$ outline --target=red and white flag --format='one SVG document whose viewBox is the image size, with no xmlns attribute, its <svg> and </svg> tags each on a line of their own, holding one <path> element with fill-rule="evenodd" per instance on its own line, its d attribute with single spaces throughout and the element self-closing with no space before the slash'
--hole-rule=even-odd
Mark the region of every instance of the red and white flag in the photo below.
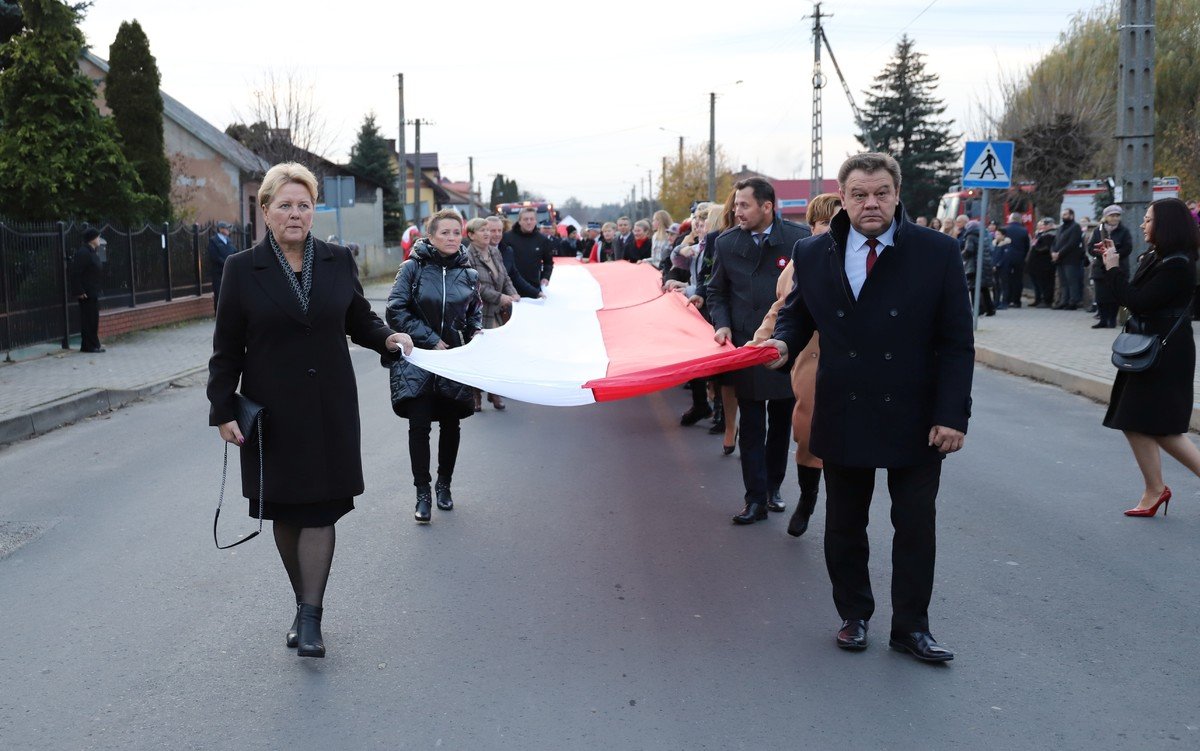
<svg viewBox="0 0 1200 751">
<path fill-rule="evenodd" d="M 575 406 L 642 395 L 684 383 L 689 380 L 773 361 L 778 356 L 773 348 L 738 348 L 713 342 L 713 328 L 680 293 L 662 293 L 660 273 L 649 265 L 620 262 L 583 264 L 566 258 L 558 259 L 544 300 L 525 299 L 514 305 L 512 319 L 502 327 L 488 330 L 464 347 L 448 350 L 414 350 L 408 359 L 423 369 L 506 398 L 550 406 Z"/>
</svg>

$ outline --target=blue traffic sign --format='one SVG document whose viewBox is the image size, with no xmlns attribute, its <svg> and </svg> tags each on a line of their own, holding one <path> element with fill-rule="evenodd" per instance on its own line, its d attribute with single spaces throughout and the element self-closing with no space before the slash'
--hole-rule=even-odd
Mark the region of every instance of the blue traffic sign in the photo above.
<svg viewBox="0 0 1200 751">
<path fill-rule="evenodd" d="M 1010 188 L 1012 183 L 1014 144 L 1010 141 L 971 141 L 966 143 L 964 150 L 964 163 L 962 177 L 962 188 Z"/>
</svg>

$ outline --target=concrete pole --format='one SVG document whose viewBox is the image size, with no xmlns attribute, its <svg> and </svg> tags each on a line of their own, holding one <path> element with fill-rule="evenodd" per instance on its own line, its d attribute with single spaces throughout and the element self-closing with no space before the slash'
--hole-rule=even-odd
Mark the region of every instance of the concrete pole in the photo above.
<svg viewBox="0 0 1200 751">
<path fill-rule="evenodd" d="M 469 163 L 468 197 L 470 201 L 468 208 L 468 218 L 477 218 L 477 211 L 473 194 L 472 189 L 475 183 L 474 176 L 474 172 L 473 157 L 468 157 Z"/>
<path fill-rule="evenodd" d="M 1115 169 L 1116 201 L 1124 210 L 1124 218 L 1133 237 L 1133 254 L 1135 258 L 1146 250 L 1142 234 L 1137 229 L 1153 197 L 1155 108 L 1155 0 L 1120 0 L 1118 89 L 1117 98 L 1118 106 L 1116 128 L 1117 151 Z"/>
<path fill-rule="evenodd" d="M 710 131 L 708 161 L 708 202 L 716 202 L 715 147 L 715 106 L 716 92 L 710 92 Z"/>
<path fill-rule="evenodd" d="M 414 121 L 415 127 L 415 148 L 414 171 L 414 183 L 413 220 L 419 231 L 423 231 L 421 228 L 421 184 L 423 175 L 423 171 L 421 167 L 421 128 L 422 120 L 419 118 Z"/>
<path fill-rule="evenodd" d="M 398 149 L 398 168 L 399 202 L 403 212 L 407 203 L 407 174 L 405 136 L 406 126 L 404 108 L 404 77 L 402 73 L 398 73 L 399 116 Z M 402 225 L 401 230 L 405 229 Z"/>
</svg>

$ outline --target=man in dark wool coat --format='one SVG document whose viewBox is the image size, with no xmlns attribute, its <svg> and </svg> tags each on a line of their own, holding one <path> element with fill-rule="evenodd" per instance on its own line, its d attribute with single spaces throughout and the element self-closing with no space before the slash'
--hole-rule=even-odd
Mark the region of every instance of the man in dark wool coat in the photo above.
<svg viewBox="0 0 1200 751">
<path fill-rule="evenodd" d="M 825 552 L 835 603 L 843 622 L 835 640 L 842 649 L 864 650 L 874 603 L 869 578 L 867 524 L 877 468 L 887 469 L 893 527 L 891 647 L 927 662 L 945 662 L 955 656 L 930 635 L 928 618 L 935 564 L 935 506 L 943 457 L 962 448 L 970 414 L 974 354 L 971 308 L 957 241 L 909 221 L 899 201 L 900 166 L 887 154 L 867 153 L 850 157 L 839 169 L 838 178 L 844 209 L 832 219 L 830 233 L 799 242 L 793 252 L 796 284 L 779 316 L 773 338 L 761 346 L 776 346 L 780 356 L 773 369 L 789 364 L 817 331 L 821 341 L 810 449 L 823 460 L 827 486 Z"/>
<path fill-rule="evenodd" d="M 811 234 L 807 227 L 775 217 L 775 188 L 763 178 L 753 177 L 737 182 L 734 207 L 737 224 L 717 237 L 707 299 L 718 345 L 730 340 L 738 347 L 749 342 L 777 297 L 777 281 L 797 241 Z M 735 524 L 749 524 L 766 519 L 768 510 L 778 512 L 786 510 L 779 493 L 786 472 L 791 436 L 791 417 L 795 402 L 789 375 L 756 366 L 735 372 L 734 376 L 740 414 L 739 442 L 745 494 L 744 509 L 732 519 Z"/>
</svg>

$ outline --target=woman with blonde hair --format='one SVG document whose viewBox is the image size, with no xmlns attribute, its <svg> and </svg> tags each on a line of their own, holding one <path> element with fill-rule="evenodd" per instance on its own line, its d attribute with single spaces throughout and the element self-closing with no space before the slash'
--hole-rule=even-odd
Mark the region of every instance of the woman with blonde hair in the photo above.
<svg viewBox="0 0 1200 751">
<path fill-rule="evenodd" d="M 797 357 L 791 371 L 792 388 L 796 400 L 792 418 L 794 438 L 797 444 L 796 454 L 797 470 L 801 492 L 800 499 L 788 525 L 788 534 L 797 538 L 806 531 L 817 500 L 823 465 L 821 460 L 809 451 L 809 441 L 815 396 L 816 375 L 819 358 L 819 335 L 814 333 L 809 343 Z M 757 345 L 772 337 L 778 313 L 794 285 L 794 267 L 790 260 L 777 281 L 777 298 L 748 346 Z M 806 220 L 815 236 L 829 232 L 831 219 L 841 210 L 841 198 L 835 193 L 825 193 L 813 198 L 806 211 Z"/>
<path fill-rule="evenodd" d="M 722 454 L 726 456 L 731 455 L 735 449 L 737 441 L 737 420 L 738 404 L 733 374 L 728 373 L 717 376 L 714 382 L 718 387 L 718 396 L 716 418 L 710 430 L 711 434 L 723 434 Z M 724 231 L 736 225 L 734 203 L 736 191 L 731 190 L 723 204 L 713 203 L 709 209 L 706 225 L 708 232 L 705 238 L 707 247 L 715 248 L 716 238 Z"/>
<path fill-rule="evenodd" d="M 477 217 L 467 221 L 466 230 L 468 242 L 467 252 L 472 266 L 478 275 L 479 291 L 482 302 L 483 329 L 497 328 L 507 322 L 512 312 L 512 305 L 520 300 L 520 295 L 516 290 L 506 269 L 499 248 L 491 245 L 490 227 L 499 223 L 498 217 Z M 504 410 L 507 406 L 498 394 L 488 394 L 488 400 L 496 410 Z M 482 409 L 481 390 L 474 388 L 474 410 L 479 413 Z"/>
<path fill-rule="evenodd" d="M 392 327 L 410 334 L 416 347 L 428 350 L 445 350 L 465 346 L 483 327 L 479 277 L 461 246 L 463 219 L 454 209 L 442 209 L 429 218 L 426 235 L 415 243 L 411 257 L 401 265 L 388 298 L 386 319 Z M 474 414 L 472 388 L 458 382 L 428 373 L 410 365 L 408 371 L 393 366 L 391 381 L 393 412 L 409 421 L 408 439 L 409 457 L 417 497 L 413 518 L 419 523 L 430 523 L 432 502 L 430 437 L 432 422 L 439 422 L 437 461 L 436 506 L 445 512 L 455 507 L 450 488 L 460 445 L 460 421 Z"/>
<path fill-rule="evenodd" d="M 670 230 L 672 223 L 671 215 L 665 210 L 660 209 L 652 214 L 651 227 L 652 231 L 651 238 L 651 249 L 649 261 L 656 268 L 662 270 L 665 263 L 669 263 L 672 244 L 672 239 Z"/>
<path fill-rule="evenodd" d="M 347 248 L 317 240 L 311 232 L 318 196 L 318 182 L 310 170 L 297 163 L 280 163 L 267 170 L 257 196 L 267 229 L 264 239 L 248 251 L 232 255 L 225 263 L 217 311 L 207 390 L 210 425 L 218 427 L 221 439 L 240 448 L 242 492 L 249 501 L 250 517 L 272 520 L 274 541 L 296 597 L 295 619 L 284 640 L 300 656 L 325 657 L 321 627 L 324 595 L 335 549 L 335 522 L 354 508 L 353 499 L 364 491 L 360 444 L 359 398 L 346 339 L 384 355 L 401 349 L 409 353 L 414 343 L 407 333 L 394 333 L 373 311 L 364 296 L 353 257 Z M 263 421 L 250 437 L 242 434 L 236 418 L 241 400 L 252 400 L 266 410 Z"/>
</svg>

